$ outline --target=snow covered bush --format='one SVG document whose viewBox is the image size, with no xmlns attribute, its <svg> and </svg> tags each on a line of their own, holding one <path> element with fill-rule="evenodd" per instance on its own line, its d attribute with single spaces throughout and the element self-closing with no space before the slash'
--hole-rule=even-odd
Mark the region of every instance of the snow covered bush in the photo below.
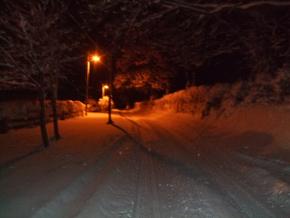
<svg viewBox="0 0 290 218">
<path fill-rule="evenodd" d="M 154 101 L 154 108 L 167 111 L 178 112 L 189 112 L 198 118 L 203 118 L 212 113 L 220 114 L 238 106 L 244 106 L 254 104 L 279 104 L 290 100 L 290 70 L 285 68 L 280 70 L 274 76 L 259 74 L 253 79 L 241 81 L 231 84 L 216 84 L 212 86 L 195 86 L 167 95 L 160 99 Z"/>
<path fill-rule="evenodd" d="M 282 103 L 289 100 L 290 94 L 290 70 L 286 68 L 281 68 L 276 74 L 271 76 L 269 75 L 264 75 L 260 74 L 256 75 L 255 79 L 250 82 L 249 92 L 245 100 L 246 103 L 274 104 L 273 103 L 277 104 Z"/>
<path fill-rule="evenodd" d="M 75 101 L 68 100 L 64 101 L 57 101 L 58 107 L 58 113 L 61 119 L 65 119 L 71 117 L 79 116 L 83 116 L 85 108 L 84 109 L 84 104 L 78 101 Z M 48 109 L 49 111 L 49 118 L 52 114 L 50 109 Z"/>
<path fill-rule="evenodd" d="M 95 99 L 89 98 L 88 101 L 88 111 L 91 112 L 96 112 L 100 111 L 100 107 L 98 101 Z"/>
<path fill-rule="evenodd" d="M 7 102 L 0 102 L 0 132 L 5 132 L 9 128 L 33 126 L 38 123 L 39 107 L 39 101 L 9 101 Z M 78 101 L 73 101 L 67 100 L 69 101 L 57 101 L 58 107 L 58 112 L 60 119 L 70 118 L 68 117 L 82 116 L 84 113 L 84 104 Z M 45 104 L 47 109 L 46 114 L 47 120 L 50 121 L 52 117 L 52 112 L 50 102 L 46 100 Z"/>
<path fill-rule="evenodd" d="M 109 98 L 108 96 L 104 96 L 104 97 L 99 99 L 98 103 L 99 109 L 99 111 L 103 112 L 108 111 Z M 112 108 L 114 107 L 114 103 L 112 100 Z"/>
</svg>

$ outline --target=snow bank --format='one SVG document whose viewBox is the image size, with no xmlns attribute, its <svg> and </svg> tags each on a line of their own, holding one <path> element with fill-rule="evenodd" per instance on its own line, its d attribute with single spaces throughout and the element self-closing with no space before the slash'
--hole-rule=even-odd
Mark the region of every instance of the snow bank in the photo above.
<svg viewBox="0 0 290 218">
<path fill-rule="evenodd" d="M 241 106 L 233 109 L 228 113 L 222 114 L 219 118 L 215 119 L 212 117 L 205 118 L 210 122 L 214 124 L 217 128 L 222 130 L 225 132 L 229 133 L 234 137 L 228 137 L 232 139 L 230 144 L 234 144 L 239 147 L 255 147 L 258 149 L 264 147 L 264 153 L 271 153 L 273 148 L 272 146 L 276 147 L 277 146 L 284 149 L 290 149 L 290 136 L 289 132 L 290 126 L 290 103 L 284 103 L 286 104 L 272 105 L 254 104 L 245 106 Z"/>
<path fill-rule="evenodd" d="M 90 98 L 88 100 L 88 112 L 107 112 L 108 108 L 109 98 L 108 96 L 104 96 L 104 97 L 98 99 L 98 100 Z M 112 108 L 114 107 L 114 103 L 112 99 Z"/>
<path fill-rule="evenodd" d="M 40 107 L 38 101 L 23 101 L 20 100 L 16 101 L 0 102 L 0 132 L 3 132 L 10 128 L 16 128 L 35 125 L 38 123 L 38 119 Z M 79 101 L 73 101 L 69 100 L 61 101 L 57 101 L 58 108 L 58 112 L 60 119 L 64 119 L 77 116 L 82 116 L 84 112 L 84 104 Z M 47 114 L 47 119 L 50 120 L 52 116 L 52 111 L 51 106 L 49 101 L 46 102 Z"/>
<path fill-rule="evenodd" d="M 219 109 L 220 105 L 223 100 L 224 96 L 227 91 L 229 87 L 226 85 L 217 85 L 213 87 L 200 86 L 198 87 L 192 87 L 185 90 L 179 91 L 175 93 L 167 95 L 159 100 L 154 101 L 154 105 L 153 108 L 158 110 L 174 112 L 182 112 L 186 113 L 189 112 L 193 114 L 197 118 L 201 118 L 207 115 L 211 109 Z"/>
<path fill-rule="evenodd" d="M 217 84 L 213 86 L 195 86 L 164 96 L 164 97 L 153 102 L 153 108 L 158 110 L 174 112 L 179 112 L 192 113 L 197 118 L 203 118 L 213 114 L 219 115 L 224 112 L 227 113 L 231 110 L 239 106 L 256 105 L 278 105 L 288 103 L 290 102 L 290 71 L 282 70 L 274 77 L 262 75 L 257 75 L 255 79 L 250 81 L 243 81 L 232 84 Z"/>
<path fill-rule="evenodd" d="M 59 101 L 57 102 L 58 106 L 58 113 L 61 119 L 70 118 L 68 117 L 84 116 L 85 106 L 82 102 L 78 101 L 67 100 L 65 101 Z M 52 113 L 52 112 L 50 107 L 49 106 L 48 112 L 51 117 Z"/>
<path fill-rule="evenodd" d="M 273 153 L 273 149 L 281 148 L 282 149 L 290 149 L 290 136 L 289 132 L 290 126 L 290 80 L 287 72 L 283 72 L 272 78 L 259 75 L 253 80 L 249 81 L 238 82 L 234 84 L 217 84 L 213 86 L 204 86 L 192 87 L 167 95 L 162 98 L 146 104 L 137 104 L 136 110 L 142 111 L 149 110 L 157 116 L 169 113 L 169 116 L 176 117 L 183 113 L 191 114 L 191 123 L 196 122 L 202 125 L 209 126 L 220 130 L 227 135 L 226 139 L 222 137 L 221 144 L 234 145 L 238 147 L 263 147 L 263 152 Z M 172 121 L 173 128 L 177 121 Z M 184 131 L 188 127 L 180 127 Z M 218 139 L 214 142 L 218 145 Z M 188 131 L 193 131 L 190 127 Z M 165 118 L 168 119 L 168 114 Z"/>
</svg>

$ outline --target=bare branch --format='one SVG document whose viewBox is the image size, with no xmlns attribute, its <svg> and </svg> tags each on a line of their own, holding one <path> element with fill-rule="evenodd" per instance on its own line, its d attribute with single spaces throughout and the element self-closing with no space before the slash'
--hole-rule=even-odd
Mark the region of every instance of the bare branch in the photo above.
<svg viewBox="0 0 290 218">
<path fill-rule="evenodd" d="M 180 0 L 167 0 L 163 2 L 165 6 L 172 6 L 188 9 L 193 11 L 194 12 L 204 14 L 211 14 L 219 12 L 224 10 L 231 9 L 238 9 L 245 10 L 257 7 L 264 6 L 270 6 L 277 7 L 290 6 L 290 1 L 277 1 L 269 0 L 255 1 L 248 3 L 226 3 L 228 4 L 220 3 L 214 3 L 216 4 L 208 3 L 191 3 Z"/>
</svg>

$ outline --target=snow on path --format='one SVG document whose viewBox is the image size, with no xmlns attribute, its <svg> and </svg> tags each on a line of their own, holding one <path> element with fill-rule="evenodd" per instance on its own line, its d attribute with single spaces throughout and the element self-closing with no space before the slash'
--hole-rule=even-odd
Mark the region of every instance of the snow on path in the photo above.
<svg viewBox="0 0 290 218">
<path fill-rule="evenodd" d="M 173 116 L 166 114 L 163 116 L 156 116 L 150 120 L 151 125 L 154 124 L 156 130 L 166 132 L 168 138 L 175 139 L 178 143 L 178 147 L 183 149 L 194 156 L 196 167 L 205 173 L 212 186 L 216 186 L 215 191 L 219 190 L 224 197 L 230 203 L 239 210 L 243 217 L 290 217 L 290 178 L 289 163 L 285 162 L 276 162 L 276 160 L 266 159 L 261 162 L 260 157 L 249 157 L 241 153 L 234 147 L 228 147 L 229 139 L 233 133 L 226 132 L 222 129 L 217 129 L 214 121 L 199 123 L 201 122 L 192 119 L 189 114 L 177 114 Z M 144 119 L 139 118 L 140 122 Z"/>
<path fill-rule="evenodd" d="M 224 133 L 213 126 L 193 121 L 189 115 L 166 115 L 159 117 L 149 115 L 145 117 L 129 116 L 114 116 L 115 126 L 106 125 L 106 116 L 100 114 L 92 115 L 88 117 L 68 120 L 61 123 L 64 138 L 45 151 L 41 151 L 24 158 L 1 170 L 0 185 L 0 217 L 55 217 L 76 217 L 80 218 L 91 217 L 140 217 L 144 218 L 213 217 L 225 218 L 230 217 L 290 217 L 290 196 L 289 175 L 277 170 L 274 164 L 269 165 L 265 164 L 261 167 L 254 159 L 249 160 L 236 151 L 223 144 Z"/>
<path fill-rule="evenodd" d="M 110 126 L 106 125 L 106 116 L 99 115 L 82 118 L 77 118 L 61 122 L 61 127 L 63 139 L 52 145 L 49 149 L 36 153 L 17 162 L 7 168 L 1 169 L 0 188 L 0 217 L 31 217 L 36 210 L 46 204 L 53 199 L 66 188 L 68 184 L 72 183 L 80 177 L 96 162 L 100 159 L 99 156 L 103 154 L 119 137 L 124 136 L 118 130 Z M 9 133 L 16 135 L 13 143 L 21 148 L 22 138 L 17 138 L 18 134 L 21 130 Z M 32 139 L 39 132 L 38 128 L 30 129 Z M 5 146 L 5 140 L 2 140 L 0 146 Z M 6 135 L 1 135 L 1 140 Z"/>
</svg>

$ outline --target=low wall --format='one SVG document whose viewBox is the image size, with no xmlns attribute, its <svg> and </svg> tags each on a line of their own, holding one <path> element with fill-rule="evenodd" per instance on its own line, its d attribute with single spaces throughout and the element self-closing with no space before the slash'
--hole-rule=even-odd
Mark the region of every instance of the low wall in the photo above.
<svg viewBox="0 0 290 218">
<path fill-rule="evenodd" d="M 39 117 L 40 109 L 39 102 L 35 100 L 36 101 L 23 101 L 19 100 L 19 101 L 0 102 L 0 132 L 5 132 L 12 128 L 18 128 L 34 126 L 39 123 Z M 84 104 L 79 101 L 63 100 L 64 101 L 58 100 L 57 102 L 59 119 L 64 119 L 79 116 L 83 116 L 85 108 Z M 48 100 L 46 103 L 46 113 L 47 119 L 49 122 L 52 118 L 52 110 L 51 105 Z"/>
</svg>

